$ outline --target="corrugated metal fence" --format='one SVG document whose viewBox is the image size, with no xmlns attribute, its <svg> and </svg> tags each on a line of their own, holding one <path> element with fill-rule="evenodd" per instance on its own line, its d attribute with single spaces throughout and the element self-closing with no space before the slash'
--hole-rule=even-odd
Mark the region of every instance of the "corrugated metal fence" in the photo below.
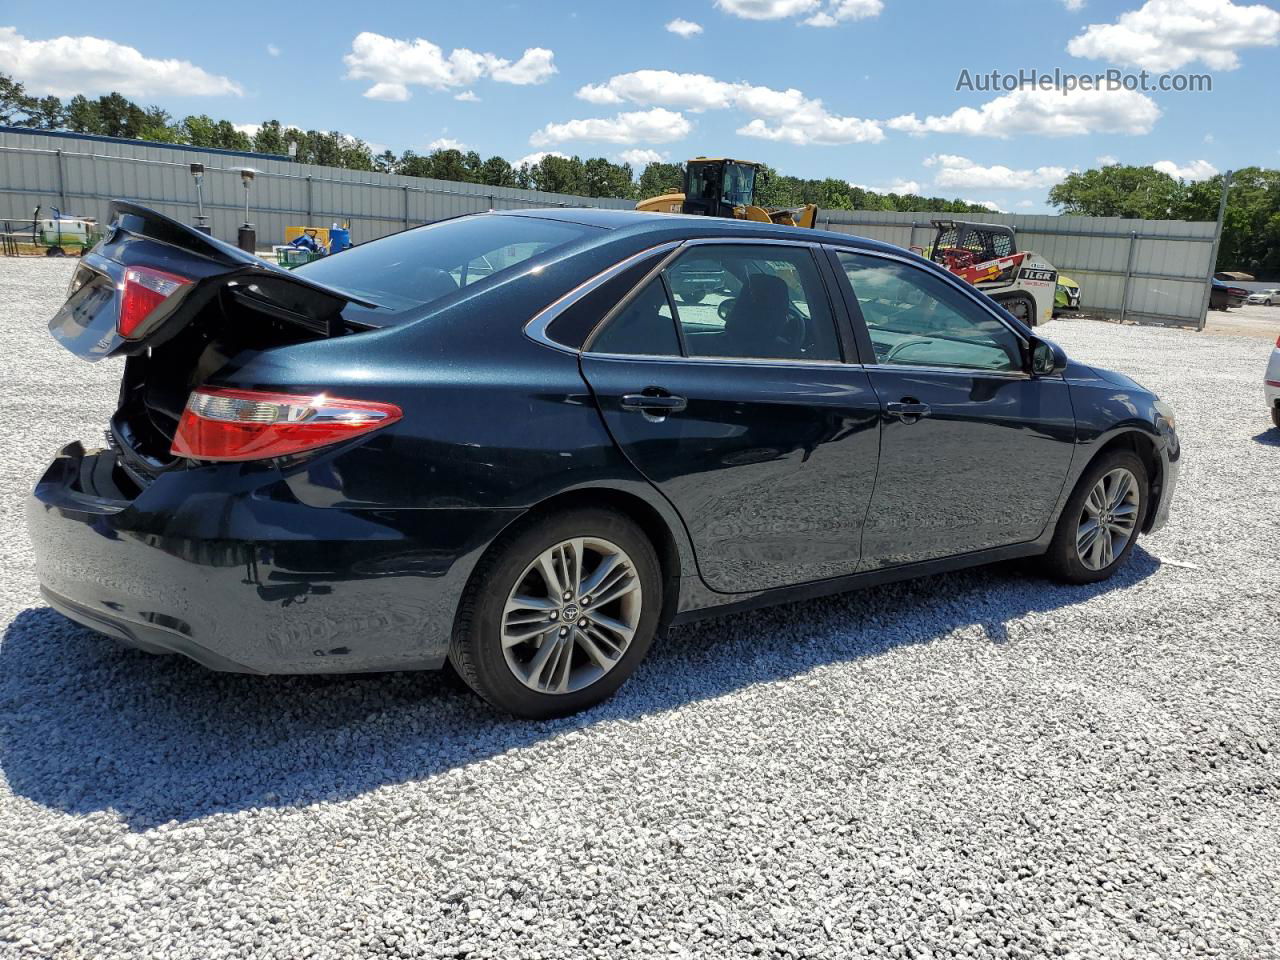
<svg viewBox="0 0 1280 960">
<path fill-rule="evenodd" d="M 417 178 L 303 164 L 270 156 L 63 134 L 33 133 L 0 127 L 0 218 L 20 229 L 37 204 L 105 221 L 112 198 L 130 198 L 190 223 L 196 212 L 196 195 L 188 164 L 203 162 L 205 210 L 216 236 L 233 242 L 245 213 L 240 170 L 251 166 L 257 173 L 249 192 L 250 219 L 257 225 L 260 246 L 283 242 L 285 226 L 350 221 L 355 242 L 364 242 L 410 226 L 469 212 L 539 206 L 633 207 L 633 202 Z M 992 214 L 981 214 L 980 220 L 1012 225 L 1021 248 L 1033 249 L 1082 285 L 1082 312 L 1123 320 L 1201 327 L 1204 321 L 1217 238 L 1215 223 Z M 820 226 L 845 233 L 868 236 L 906 247 L 932 243 L 931 219 L 951 214 L 821 211 Z"/>
<path fill-rule="evenodd" d="M 65 212 L 105 221 L 111 199 L 132 199 L 189 223 L 196 214 L 196 194 L 189 164 L 204 163 L 204 208 L 216 237 L 233 242 L 244 217 L 245 192 L 239 172 L 248 166 L 256 172 L 249 193 L 250 219 L 256 226 L 261 247 L 283 242 L 286 225 L 328 226 L 336 220 L 350 221 L 354 242 L 364 242 L 412 226 L 470 212 L 545 206 L 635 207 L 633 202 L 375 173 L 297 163 L 268 156 L 100 138 L 24 132 L 0 129 L 0 221 L 28 222 L 35 205 L 57 206 Z"/>
<path fill-rule="evenodd" d="M 1157 221 L 1132 219 L 989 214 L 932 214 L 833 210 L 819 212 L 819 226 L 835 231 L 869 237 L 905 247 L 931 245 L 934 234 L 931 218 L 965 218 L 1009 225 L 1014 229 L 1019 249 L 1035 250 L 1081 286 L 1081 312 L 1126 321 L 1202 327 L 1208 302 L 1209 282 L 1216 253 L 1217 225 L 1213 222 Z"/>
</svg>

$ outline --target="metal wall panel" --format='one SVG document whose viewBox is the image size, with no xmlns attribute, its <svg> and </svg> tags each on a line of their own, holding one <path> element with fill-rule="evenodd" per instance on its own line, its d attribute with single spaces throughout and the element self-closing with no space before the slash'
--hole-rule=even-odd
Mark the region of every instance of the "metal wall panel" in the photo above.
<svg viewBox="0 0 1280 960">
<path fill-rule="evenodd" d="M 132 199 L 189 223 L 196 213 L 195 189 L 188 165 L 194 162 L 205 163 L 204 208 L 216 236 L 232 242 L 243 219 L 245 195 L 239 171 L 246 166 L 256 170 L 250 190 L 250 219 L 256 226 L 261 247 L 283 241 L 285 227 L 304 224 L 327 226 L 336 221 L 350 221 L 354 241 L 363 242 L 418 224 L 490 209 L 523 209 L 544 206 L 587 206 L 630 209 L 634 202 L 434 180 L 300 164 L 261 155 L 240 155 L 155 144 L 109 142 L 100 138 L 59 136 L 0 130 L 0 218 L 20 230 L 37 204 L 105 222 L 111 199 Z"/>
<path fill-rule="evenodd" d="M 257 171 L 250 190 L 250 220 L 256 225 L 260 246 L 282 242 L 286 226 L 350 221 L 354 241 L 361 243 L 410 226 L 472 212 L 550 206 L 634 207 L 632 201 L 582 197 L 323 167 L 263 156 L 91 138 L 0 130 L 0 219 L 20 230 L 37 204 L 105 221 L 112 198 L 134 199 L 189 223 L 195 215 L 195 193 L 189 163 L 205 163 L 205 210 L 216 236 L 233 242 L 244 215 L 245 194 L 239 173 L 246 165 Z M 932 217 L 972 217 L 1013 226 L 1021 248 L 1035 250 L 1081 285 L 1084 311 L 1117 319 L 1202 326 L 1216 227 L 1214 223 L 996 214 L 965 215 L 832 210 L 820 212 L 819 225 L 843 233 L 871 237 L 904 247 L 932 243 Z"/>
<path fill-rule="evenodd" d="M 819 225 L 838 232 L 864 236 L 901 246 L 929 246 L 933 237 L 932 218 L 977 220 L 1010 225 L 1015 231 L 1020 249 L 1035 250 L 1082 286 L 1082 312 L 1116 319 L 1199 327 L 1203 325 L 1216 228 L 1214 222 L 1150 221 L 1116 218 L 1063 217 L 1044 215 L 913 213 L 832 210 L 819 212 Z"/>
</svg>

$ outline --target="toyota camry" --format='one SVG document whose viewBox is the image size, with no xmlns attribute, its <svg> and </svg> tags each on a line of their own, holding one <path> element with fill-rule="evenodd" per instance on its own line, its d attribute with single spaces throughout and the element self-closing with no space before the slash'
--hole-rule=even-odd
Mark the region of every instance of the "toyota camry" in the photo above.
<svg viewBox="0 0 1280 960">
<path fill-rule="evenodd" d="M 608 697 L 630 676 L 663 628 L 704 616 L 1012 558 L 1037 557 L 1047 575 L 1075 584 L 1107 579 L 1168 516 L 1181 456 L 1172 409 L 1126 376 L 1073 361 L 972 287 L 909 251 L 852 236 L 735 220 L 604 210 L 538 210 L 471 215 L 404 231 L 287 272 L 141 206 L 117 202 L 107 236 L 80 263 L 50 333 L 84 361 L 123 360 L 119 402 L 101 450 L 68 443 L 38 479 L 27 512 L 46 602 L 70 618 L 143 651 L 183 654 L 212 669 L 264 674 L 454 668 L 494 706 L 531 719 L 571 713 Z"/>
</svg>

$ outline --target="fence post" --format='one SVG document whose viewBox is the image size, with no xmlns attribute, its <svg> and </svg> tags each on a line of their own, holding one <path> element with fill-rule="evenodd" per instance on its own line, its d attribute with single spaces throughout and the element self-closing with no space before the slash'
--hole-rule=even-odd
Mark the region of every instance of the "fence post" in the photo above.
<svg viewBox="0 0 1280 960">
<path fill-rule="evenodd" d="M 409 196 L 409 189 L 408 185 L 402 185 L 403 197 L 403 223 L 404 229 L 408 229 L 410 225 Z"/>
<path fill-rule="evenodd" d="M 313 187 L 313 177 L 309 174 L 306 178 L 306 202 L 307 214 L 306 225 L 311 226 L 314 220 Z"/>
<path fill-rule="evenodd" d="M 1136 251 L 1137 232 L 1130 232 L 1127 262 L 1122 297 L 1120 316 L 1120 323 L 1124 324 L 1127 314 L 1127 309 Z"/>
<path fill-rule="evenodd" d="M 489 194 L 488 197 L 490 210 L 496 210 L 496 196 L 493 194 Z"/>
<path fill-rule="evenodd" d="M 1220 246 L 1230 185 L 1234 171 L 1229 170 L 1224 173 L 1214 239 L 1212 245 L 1204 296 L 1197 329 L 1201 331 L 1205 328 L 1207 321 L 1207 314 L 1212 292 L 1212 282 L 1213 276 L 1216 271 L 1216 262 Z"/>
<path fill-rule="evenodd" d="M 58 189 L 61 213 L 67 213 L 65 163 L 63 151 L 59 149 L 55 151 L 56 157 L 58 184 Z"/>
</svg>

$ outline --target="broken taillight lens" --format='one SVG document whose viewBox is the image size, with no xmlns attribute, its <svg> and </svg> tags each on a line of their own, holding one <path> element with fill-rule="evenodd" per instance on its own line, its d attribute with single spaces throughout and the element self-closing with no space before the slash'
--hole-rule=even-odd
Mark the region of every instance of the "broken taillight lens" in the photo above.
<svg viewBox="0 0 1280 960">
<path fill-rule="evenodd" d="M 305 452 L 363 435 L 398 421 L 403 415 L 398 405 L 332 398 L 326 395 L 300 396 L 252 390 L 201 388 L 191 393 L 172 442 L 172 455 L 206 461 L 242 461 L 266 459 Z"/>
<path fill-rule="evenodd" d="M 117 324 L 119 335 L 126 339 L 134 339 L 147 318 L 158 306 L 191 281 L 183 277 L 149 267 L 131 266 L 125 268 Z"/>
</svg>

